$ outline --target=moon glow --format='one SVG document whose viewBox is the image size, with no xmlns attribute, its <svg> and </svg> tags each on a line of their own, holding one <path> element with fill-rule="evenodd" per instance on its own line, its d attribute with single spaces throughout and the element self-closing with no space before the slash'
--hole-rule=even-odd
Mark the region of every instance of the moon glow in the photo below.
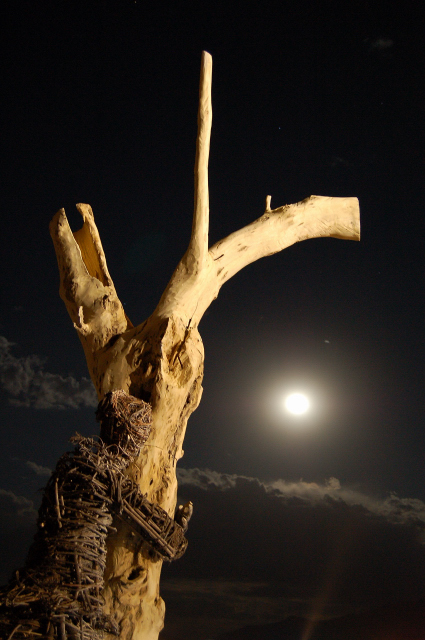
<svg viewBox="0 0 425 640">
<path fill-rule="evenodd" d="M 300 415 L 306 413 L 310 407 L 310 403 L 308 398 L 304 394 L 298 393 L 293 393 L 286 397 L 285 402 L 285 408 L 291 413 L 296 415 Z"/>
</svg>

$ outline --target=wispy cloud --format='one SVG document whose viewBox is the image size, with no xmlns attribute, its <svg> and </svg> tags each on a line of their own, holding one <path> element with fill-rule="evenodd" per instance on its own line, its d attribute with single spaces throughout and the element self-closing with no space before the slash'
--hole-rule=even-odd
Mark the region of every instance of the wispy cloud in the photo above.
<svg viewBox="0 0 425 640">
<path fill-rule="evenodd" d="M 31 407 L 37 409 L 59 409 L 87 407 L 97 407 L 97 401 L 96 394 L 91 380 L 83 377 L 78 381 L 72 376 L 63 376 L 45 371 L 43 359 L 36 355 L 17 357 L 12 353 L 12 347 L 16 345 L 0 335 L 0 385 L 9 395 L 9 402 L 16 406 Z"/>
<path fill-rule="evenodd" d="M 30 461 L 26 461 L 26 466 L 32 470 L 36 475 L 41 476 L 50 476 L 52 472 L 50 468 L 39 465 L 34 462 Z"/>
<path fill-rule="evenodd" d="M 383 50 L 391 48 L 394 44 L 394 42 L 392 39 L 380 37 L 373 40 L 369 41 L 371 50 L 372 49 L 379 50 Z"/>
<path fill-rule="evenodd" d="M 390 38 L 386 37 L 378 37 L 374 38 L 365 38 L 364 43 L 367 52 L 371 55 L 377 56 L 381 58 L 391 58 L 393 54 L 394 41 Z"/>
<path fill-rule="evenodd" d="M 205 491 L 213 489 L 225 491 L 246 485 L 263 489 L 266 494 L 279 498 L 285 501 L 297 500 L 312 506 L 321 504 L 330 506 L 335 503 L 344 504 L 348 507 L 359 507 L 374 515 L 383 517 L 390 522 L 396 524 L 416 525 L 425 530 L 425 503 L 418 499 L 412 498 L 402 498 L 393 493 L 384 498 L 379 498 L 351 488 L 343 487 L 337 478 L 329 478 L 321 484 L 314 482 L 306 482 L 302 480 L 295 482 L 290 482 L 280 479 L 268 482 L 264 482 L 256 478 L 233 474 L 225 474 L 207 469 L 203 470 L 195 468 L 193 469 L 177 469 L 179 486 L 191 485 Z"/>
<path fill-rule="evenodd" d="M 235 487 L 238 479 L 260 482 L 252 478 L 230 474 L 221 473 L 207 469 L 202 470 L 197 468 L 189 469 L 177 468 L 177 476 L 179 485 L 192 485 L 204 490 L 215 488 L 221 490 L 226 490 Z"/>
<path fill-rule="evenodd" d="M 23 496 L 18 495 L 11 491 L 0 488 L 0 499 L 4 506 L 7 503 L 10 516 L 10 507 L 12 504 L 12 511 L 16 513 L 19 516 L 24 516 L 35 521 L 37 514 L 33 501 Z M 0 502 L 0 511 L 2 510 Z"/>
</svg>

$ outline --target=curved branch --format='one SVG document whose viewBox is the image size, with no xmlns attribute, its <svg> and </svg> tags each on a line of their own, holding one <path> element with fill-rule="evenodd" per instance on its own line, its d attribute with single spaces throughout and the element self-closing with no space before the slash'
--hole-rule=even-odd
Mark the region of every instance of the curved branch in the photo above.
<svg viewBox="0 0 425 640">
<path fill-rule="evenodd" d="M 354 197 L 336 198 L 313 195 L 298 203 L 284 206 L 274 210 L 270 210 L 270 195 L 267 199 L 265 213 L 257 220 L 216 243 L 209 251 L 211 257 L 218 267 L 216 274 L 220 282 L 220 286 L 247 265 L 263 257 L 269 256 L 303 240 L 321 237 L 330 237 L 342 239 L 360 240 L 360 223 L 358 199 Z"/>
<path fill-rule="evenodd" d="M 270 210 L 270 196 L 266 202 L 266 211 L 260 218 L 215 244 L 209 251 L 208 258 L 201 272 L 194 277 L 178 267 L 174 273 L 155 311 L 156 315 L 167 317 L 177 315 L 192 327 L 197 327 L 205 311 L 217 296 L 222 285 L 245 266 L 263 257 L 274 254 L 299 241 L 321 237 L 330 237 L 354 240 L 360 240 L 360 220 L 358 199 L 353 197 L 341 198 L 311 196 L 301 202 Z"/>
</svg>

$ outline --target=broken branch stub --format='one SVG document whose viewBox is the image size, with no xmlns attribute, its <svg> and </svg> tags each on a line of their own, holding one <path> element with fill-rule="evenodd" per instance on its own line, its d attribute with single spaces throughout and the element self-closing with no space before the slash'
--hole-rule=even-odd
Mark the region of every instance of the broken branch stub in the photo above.
<svg viewBox="0 0 425 640">
<path fill-rule="evenodd" d="M 105 346 L 110 340 L 133 326 L 127 317 L 118 297 L 107 267 L 106 260 L 91 207 L 86 204 L 77 204 L 77 208 L 83 218 L 83 225 L 81 229 L 73 233 L 70 228 L 64 209 L 60 209 L 50 223 L 50 231 L 57 257 L 60 276 L 60 295 L 65 304 L 74 326 L 78 333 L 83 346 L 91 375 L 93 371 L 93 355 Z"/>
</svg>

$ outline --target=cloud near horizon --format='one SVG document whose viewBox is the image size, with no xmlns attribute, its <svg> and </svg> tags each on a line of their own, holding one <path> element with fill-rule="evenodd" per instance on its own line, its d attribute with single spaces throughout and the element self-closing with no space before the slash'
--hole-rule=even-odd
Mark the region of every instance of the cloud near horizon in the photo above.
<svg viewBox="0 0 425 640">
<path fill-rule="evenodd" d="M 30 521 L 35 521 L 37 515 L 37 511 L 34 507 L 33 501 L 23 496 L 18 495 L 12 491 L 0 488 L 0 509 L 3 513 L 3 509 L 7 509 L 9 516 L 14 514 L 20 517 L 23 517 Z"/>
<path fill-rule="evenodd" d="M 188 531 L 189 549 L 182 560 L 163 567 L 161 591 L 167 606 L 167 630 L 175 640 L 182 638 L 177 632 L 185 619 L 187 638 L 193 625 L 212 634 L 247 625 L 283 620 L 288 615 L 309 616 L 339 615 L 358 608 L 371 608 L 386 602 L 419 598 L 423 593 L 423 576 L 425 572 L 425 503 L 413 498 L 401 498 L 394 494 L 381 498 L 369 495 L 359 490 L 345 487 L 334 477 L 320 483 L 315 482 L 276 480 L 265 482 L 257 478 L 208 470 L 178 468 L 179 499 L 194 501 L 194 512 Z M 0 508 L 6 525 L 1 533 L 0 544 L 4 578 L 21 565 L 34 531 L 36 512 L 32 501 L 11 491 L 0 489 Z M 28 460 L 25 465 L 38 475 L 47 475 L 49 469 Z"/>
<path fill-rule="evenodd" d="M 356 488 L 346 487 L 335 478 L 319 482 L 276 480 L 265 482 L 257 478 L 202 469 L 177 468 L 180 503 L 192 499 L 194 508 L 187 535 L 190 546 L 182 560 L 163 567 L 161 589 L 167 608 L 165 639 L 184 640 L 177 630 L 184 627 L 189 637 L 192 627 L 205 629 L 205 638 L 213 637 L 217 633 L 243 626 L 283 620 L 287 615 L 322 617 L 340 615 L 361 608 L 369 609 L 392 601 L 419 599 L 423 593 L 423 576 L 425 572 L 425 504 L 416 498 L 402 498 L 393 493 L 383 497 L 372 496 Z"/>
<path fill-rule="evenodd" d="M 9 396 L 9 403 L 15 406 L 26 407 L 38 409 L 77 409 L 81 407 L 97 407 L 97 399 L 93 384 L 90 379 L 84 377 L 79 381 L 70 375 L 66 377 L 45 371 L 43 359 L 36 355 L 17 357 L 12 353 L 12 348 L 16 344 L 7 340 L 4 336 L 0 336 L 0 386 Z"/>
<path fill-rule="evenodd" d="M 26 466 L 32 470 L 36 475 L 41 476 L 48 477 L 52 474 L 52 470 L 50 468 L 39 465 L 37 463 L 30 461 L 26 461 Z"/>
<path fill-rule="evenodd" d="M 401 498 L 395 493 L 391 493 L 386 497 L 382 499 L 368 495 L 358 490 L 342 487 L 340 482 L 337 478 L 331 477 L 322 484 L 301 480 L 297 482 L 293 482 L 280 479 L 268 482 L 264 482 L 256 478 L 234 474 L 221 473 L 207 469 L 202 470 L 197 468 L 191 469 L 177 468 L 177 474 L 179 485 L 183 487 L 191 485 L 205 491 L 212 490 L 227 491 L 243 485 L 251 485 L 263 490 L 267 494 L 281 499 L 285 501 L 298 500 L 311 506 L 326 505 L 330 506 L 332 502 L 344 504 L 348 507 L 354 508 L 359 507 L 376 516 L 381 516 L 387 519 L 389 523 L 398 524 L 415 525 L 420 529 L 425 531 L 425 503 L 418 499 L 412 498 Z"/>
</svg>

